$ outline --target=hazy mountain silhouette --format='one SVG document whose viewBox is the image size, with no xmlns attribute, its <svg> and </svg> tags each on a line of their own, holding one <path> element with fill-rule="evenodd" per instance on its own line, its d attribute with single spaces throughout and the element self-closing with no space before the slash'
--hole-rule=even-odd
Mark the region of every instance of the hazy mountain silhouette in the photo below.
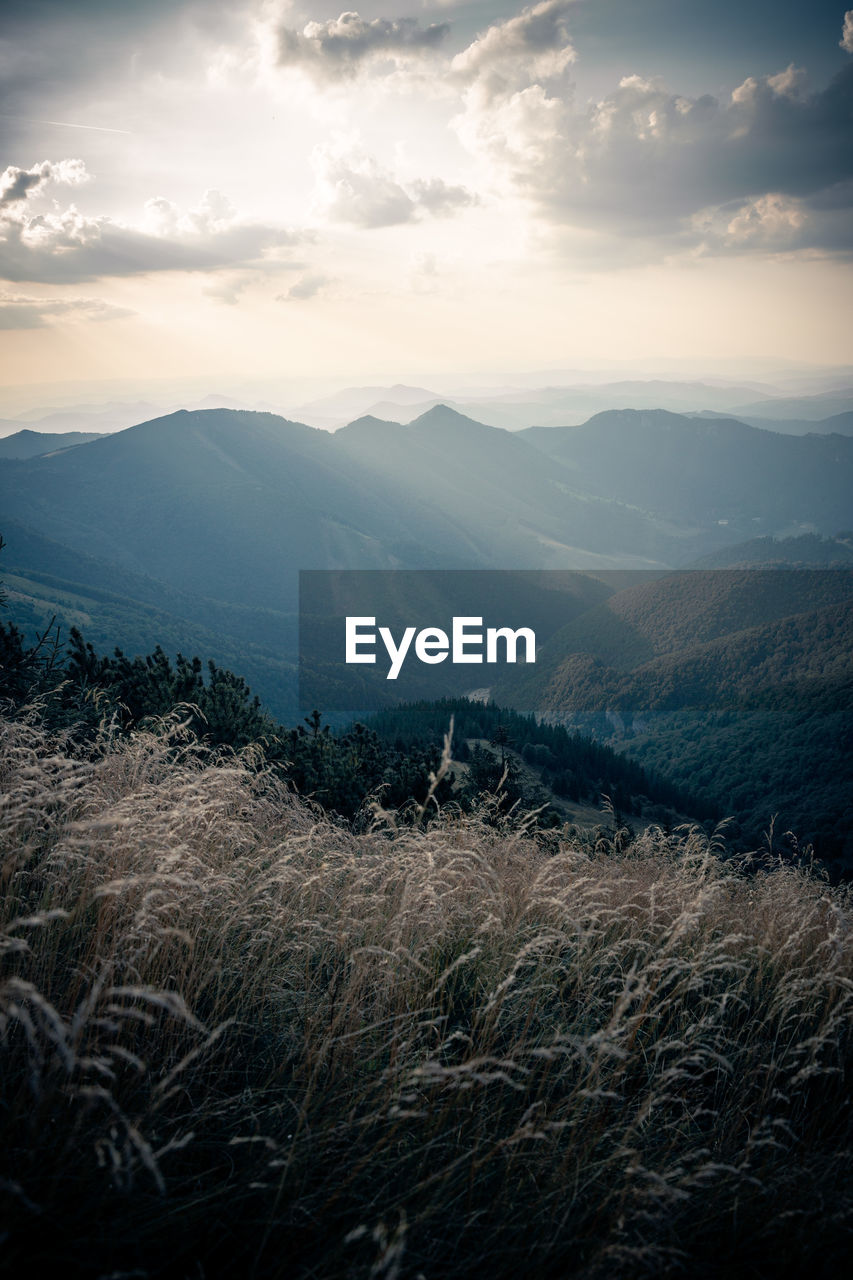
<svg viewBox="0 0 853 1280">
<path fill-rule="evenodd" d="M 78 449 L 16 465 L 13 478 L 4 467 L 0 476 L 2 512 L 68 546 L 159 578 L 182 590 L 249 605 L 292 607 L 295 601 L 295 572 L 300 567 L 389 567 L 406 560 L 407 547 L 418 557 L 422 538 L 435 557 L 459 564 L 453 538 L 432 519 L 424 528 L 405 504 L 352 461 L 335 452 L 333 436 L 270 414 L 213 410 L 190 413 L 180 411 L 93 442 Z"/>
<path fill-rule="evenodd" d="M 663 411 L 618 411 L 599 415 L 584 427 L 511 432 L 486 426 L 441 405 L 406 426 L 364 417 L 333 435 L 265 413 L 220 409 L 172 414 L 64 451 L 0 467 L 1 512 L 57 542 L 168 583 L 180 590 L 255 607 L 292 607 L 296 569 L 315 567 L 604 567 L 681 564 L 756 534 L 775 533 L 804 524 L 829 535 L 853 524 L 853 440 L 839 436 L 783 437 L 729 420 L 698 421 Z"/>
<path fill-rule="evenodd" d="M 853 411 L 847 411 L 817 420 L 792 418 L 786 419 L 738 415 L 737 420 L 751 426 L 783 434 L 805 435 L 811 433 L 853 435 Z M 731 416 L 706 410 L 689 416 L 699 418 L 727 418 Z"/>
<path fill-rule="evenodd" d="M 525 441 L 520 434 L 482 424 L 442 404 L 429 410 L 407 426 L 363 417 L 334 436 L 335 447 L 380 480 L 385 492 L 407 495 L 412 511 L 431 512 L 460 539 L 460 549 L 498 567 L 604 567 L 666 563 L 678 541 L 652 518 L 604 494 L 594 494 Z"/>
<path fill-rule="evenodd" d="M 749 416 L 781 420 L 794 419 L 821 421 L 831 416 L 847 414 L 853 411 L 853 387 L 840 390 L 824 392 L 808 396 L 780 397 L 765 398 L 732 407 L 733 417 Z"/>
<path fill-rule="evenodd" d="M 853 483 L 853 440 L 837 435 L 783 436 L 730 419 L 693 418 L 664 411 L 620 410 L 599 414 L 581 428 L 531 429 L 520 436 L 569 469 L 577 484 L 676 521 L 687 527 L 718 525 L 744 538 L 759 533 L 793 532 L 802 527 L 831 535 L 850 524 Z"/>
<path fill-rule="evenodd" d="M 486 426 L 442 404 L 407 425 L 363 417 L 333 435 L 268 413 L 222 409 L 177 412 L 71 448 L 0 465 L 0 530 L 10 541 L 9 562 L 19 575 L 18 600 L 27 597 L 26 574 L 31 573 L 30 607 L 49 619 L 52 604 L 67 624 L 98 614 L 97 590 L 109 592 L 109 637 L 122 644 L 124 630 L 150 650 L 166 629 L 180 647 L 182 621 L 203 626 L 222 642 L 203 651 L 242 670 L 268 699 L 284 664 L 293 660 L 291 624 L 299 568 L 619 568 L 685 564 L 760 534 L 807 526 L 829 534 L 853 526 L 853 440 L 839 436 L 783 437 L 729 420 L 697 420 L 661 411 L 618 411 L 600 415 L 582 428 L 513 432 Z M 258 642 L 261 679 L 231 656 L 254 635 Z M 162 618 L 145 640 L 145 610 L 169 613 L 168 627 Z"/>
<path fill-rule="evenodd" d="M 23 429 L 15 433 L 0 439 L 0 458 L 23 459 L 40 456 L 97 439 L 101 433 L 86 432 L 49 433 Z"/>
</svg>

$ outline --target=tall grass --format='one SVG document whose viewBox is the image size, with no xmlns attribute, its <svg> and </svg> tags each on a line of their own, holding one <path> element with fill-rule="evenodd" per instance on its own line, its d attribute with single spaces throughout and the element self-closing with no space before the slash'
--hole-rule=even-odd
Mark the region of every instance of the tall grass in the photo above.
<svg viewBox="0 0 853 1280">
<path fill-rule="evenodd" d="M 423 830 L 380 813 L 356 832 L 294 798 L 257 756 L 211 756 L 186 737 L 176 717 L 151 731 L 102 743 L 84 760 L 33 724 L 5 723 L 0 730 L 0 950 L 2 1255 L 6 1274 L 330 1277 L 580 1276 L 584 1277 L 840 1275 L 851 1227 L 851 1023 L 853 951 L 849 897 L 811 873 L 784 866 L 745 875 L 696 830 L 585 844 L 575 836 L 532 835 L 523 824 L 445 813 Z"/>
</svg>

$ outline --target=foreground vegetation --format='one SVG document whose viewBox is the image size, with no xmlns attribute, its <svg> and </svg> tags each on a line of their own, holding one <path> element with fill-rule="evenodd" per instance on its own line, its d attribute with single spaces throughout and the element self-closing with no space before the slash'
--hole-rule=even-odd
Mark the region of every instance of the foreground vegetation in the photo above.
<svg viewBox="0 0 853 1280">
<path fill-rule="evenodd" d="M 0 1067 L 2 1254 L 5 1274 L 306 1277 L 761 1276 L 841 1274 L 850 1244 L 853 949 L 849 893 L 794 865 L 736 866 L 699 830 L 580 840 L 498 812 L 486 797 L 479 815 L 446 808 L 427 825 L 378 810 L 350 824 L 298 799 L 253 746 L 238 752 L 203 748 L 175 714 L 151 728 L 116 734 L 106 722 L 87 744 L 19 717 L 0 728 Z"/>
</svg>

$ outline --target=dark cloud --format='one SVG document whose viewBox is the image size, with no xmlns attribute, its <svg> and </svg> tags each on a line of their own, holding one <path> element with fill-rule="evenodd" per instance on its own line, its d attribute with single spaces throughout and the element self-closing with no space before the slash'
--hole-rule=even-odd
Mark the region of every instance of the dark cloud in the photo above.
<svg viewBox="0 0 853 1280">
<path fill-rule="evenodd" d="M 706 208 L 774 193 L 797 198 L 810 198 L 853 177 L 853 67 L 847 67 L 823 92 L 807 94 L 793 68 L 774 77 L 745 81 L 727 103 L 709 96 L 693 100 L 669 93 L 660 86 L 628 79 L 614 95 L 599 103 L 579 122 L 566 149 L 556 140 L 550 155 L 550 189 L 542 192 L 539 174 L 528 174 L 533 192 L 555 213 L 573 214 L 585 221 L 611 221 L 620 226 L 656 224 L 662 232 Z"/>
<path fill-rule="evenodd" d="M 853 177 L 853 66 L 847 65 L 822 91 L 809 91 L 805 73 L 792 64 L 773 75 L 747 78 L 728 98 L 706 95 L 691 97 L 671 92 L 661 80 L 624 76 L 616 90 L 579 109 L 561 72 L 560 55 L 572 53 L 562 21 L 567 5 L 548 0 L 516 18 L 492 27 L 452 62 L 455 74 L 467 76 L 463 112 L 455 122 L 463 143 L 491 161 L 497 182 L 527 196 L 553 224 L 610 232 L 614 236 L 660 242 L 659 252 L 711 242 L 717 247 L 849 247 L 851 236 L 842 229 Z M 545 24 L 538 54 L 532 55 L 526 27 L 538 15 Z"/>
<path fill-rule="evenodd" d="M 15 166 L 8 166 L 0 176 L 0 211 L 24 204 L 30 198 L 38 194 L 51 182 L 69 185 L 77 185 L 88 180 L 85 166 L 81 160 L 71 159 L 58 162 L 43 161 L 26 170 Z"/>
<path fill-rule="evenodd" d="M 657 222 L 663 230 L 706 207 L 773 192 L 802 197 L 810 195 L 853 177 L 853 67 L 846 69 L 824 92 L 811 95 L 799 92 L 795 80 L 780 76 L 775 85 L 767 80 L 745 82 L 727 104 L 708 96 L 693 100 L 669 93 L 661 86 L 631 78 L 579 120 L 566 121 L 567 137 L 554 137 L 547 169 L 525 174 L 526 186 L 554 212 L 574 213 L 585 220 L 612 220 L 623 225 Z"/>
<path fill-rule="evenodd" d="M 285 27 L 278 28 L 279 62 L 283 67 L 298 67 L 323 80 L 352 77 L 366 61 L 379 57 L 395 58 L 416 56 L 434 51 L 442 45 L 450 31 L 449 23 L 435 24 L 422 28 L 417 19 L 364 19 L 356 12 L 344 12 L 338 18 L 322 22 L 309 22 L 301 31 Z"/>
</svg>

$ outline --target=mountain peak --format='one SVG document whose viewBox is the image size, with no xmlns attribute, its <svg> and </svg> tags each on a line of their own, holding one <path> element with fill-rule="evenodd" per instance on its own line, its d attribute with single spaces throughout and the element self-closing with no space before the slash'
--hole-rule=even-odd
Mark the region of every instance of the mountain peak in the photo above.
<svg viewBox="0 0 853 1280">
<path fill-rule="evenodd" d="M 364 414 L 338 430 L 335 434 L 336 438 L 345 437 L 353 433 L 362 434 L 384 430 L 391 428 L 397 431 L 401 430 L 401 424 L 388 419 L 383 419 L 371 414 Z"/>
<path fill-rule="evenodd" d="M 417 430 L 422 429 L 433 430 L 450 427 L 457 429 L 473 430 L 491 436 L 496 432 L 504 429 L 489 426 L 477 421 L 442 403 L 432 407 L 411 422 L 408 428 Z"/>
</svg>

